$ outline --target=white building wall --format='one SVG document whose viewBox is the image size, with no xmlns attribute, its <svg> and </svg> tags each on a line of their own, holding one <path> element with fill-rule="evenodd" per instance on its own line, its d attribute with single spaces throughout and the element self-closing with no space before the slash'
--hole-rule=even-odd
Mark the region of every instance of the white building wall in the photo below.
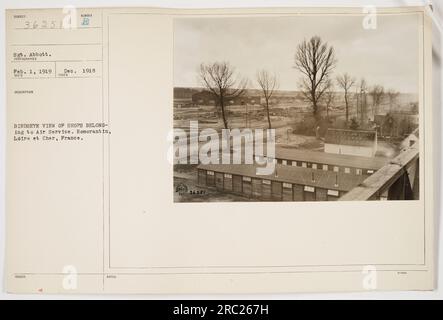
<svg viewBox="0 0 443 320">
<path fill-rule="evenodd" d="M 325 143 L 324 147 L 324 151 L 328 153 L 351 155 L 368 157 L 372 157 L 376 154 L 375 153 L 374 147 L 353 146 L 332 144 Z"/>
</svg>

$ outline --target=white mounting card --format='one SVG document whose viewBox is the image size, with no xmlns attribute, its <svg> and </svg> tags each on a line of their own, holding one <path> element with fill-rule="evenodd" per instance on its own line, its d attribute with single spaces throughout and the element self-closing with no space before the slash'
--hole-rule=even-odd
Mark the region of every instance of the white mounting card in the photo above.
<svg viewBox="0 0 443 320">
<path fill-rule="evenodd" d="M 6 10 L 7 147 L 6 162 L 7 261 L 6 276 L 7 291 L 17 293 L 246 293 L 395 290 L 432 290 L 434 286 L 434 186 L 432 84 L 432 22 L 425 7 L 381 8 L 276 8 L 240 9 L 78 8 L 71 8 Z"/>
</svg>

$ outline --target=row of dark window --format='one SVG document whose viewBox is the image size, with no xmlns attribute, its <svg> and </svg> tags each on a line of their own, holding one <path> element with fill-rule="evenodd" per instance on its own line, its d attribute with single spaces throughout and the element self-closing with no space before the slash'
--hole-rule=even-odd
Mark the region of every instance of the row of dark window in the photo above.
<svg viewBox="0 0 443 320">
<path fill-rule="evenodd" d="M 226 191 L 232 193 L 259 200 L 272 201 L 335 201 L 345 193 L 334 189 L 327 189 L 305 185 L 290 183 L 231 174 L 199 169 L 198 174 L 198 184 L 202 186 L 213 187 L 221 191 Z"/>
<path fill-rule="evenodd" d="M 374 174 L 375 170 L 359 168 L 342 166 L 325 164 L 305 161 L 288 160 L 282 159 L 274 159 L 274 162 L 278 164 L 291 166 L 295 166 L 314 169 L 326 171 L 331 171 L 341 173 L 360 175 L 369 175 Z M 259 157 L 261 161 L 265 161 L 265 158 L 261 158 Z"/>
</svg>

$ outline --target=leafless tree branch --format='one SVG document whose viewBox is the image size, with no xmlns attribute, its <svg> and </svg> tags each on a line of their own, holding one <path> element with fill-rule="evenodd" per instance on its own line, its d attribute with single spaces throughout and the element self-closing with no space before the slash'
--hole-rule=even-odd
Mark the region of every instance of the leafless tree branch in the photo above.
<svg viewBox="0 0 443 320">
<path fill-rule="evenodd" d="M 304 78 L 302 81 L 301 88 L 304 96 L 312 103 L 314 116 L 317 117 L 318 105 L 319 101 L 327 89 L 329 80 L 336 63 L 335 55 L 333 47 L 328 45 L 327 43 L 323 43 L 320 37 L 314 36 L 309 41 L 305 40 L 298 46 L 295 56 L 295 68 L 303 74 Z"/>
<path fill-rule="evenodd" d="M 204 87 L 211 93 L 213 94 L 218 106 L 221 108 L 224 127 L 228 129 L 228 125 L 225 112 L 225 105 L 226 101 L 237 98 L 245 93 L 248 82 L 247 78 L 241 78 L 235 74 L 235 69 L 226 62 L 216 62 L 211 64 L 201 64 L 199 72 L 200 78 Z"/>
</svg>

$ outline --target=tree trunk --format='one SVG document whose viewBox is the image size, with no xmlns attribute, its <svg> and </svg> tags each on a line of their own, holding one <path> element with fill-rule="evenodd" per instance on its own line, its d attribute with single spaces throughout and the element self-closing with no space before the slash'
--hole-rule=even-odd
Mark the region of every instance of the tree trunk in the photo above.
<svg viewBox="0 0 443 320">
<path fill-rule="evenodd" d="M 318 121 L 318 116 L 317 112 L 318 110 L 317 101 L 315 96 L 315 92 L 313 92 L 311 93 L 313 108 L 313 113 L 314 119 L 315 119 L 317 123 Z"/>
<path fill-rule="evenodd" d="M 346 118 L 346 125 L 348 125 L 349 117 L 349 111 L 348 102 L 347 95 L 345 92 L 345 102 Z"/>
<path fill-rule="evenodd" d="M 267 98 L 266 100 L 266 109 L 267 113 L 268 125 L 269 129 L 271 129 L 271 123 L 269 109 L 269 102 Z"/>
<path fill-rule="evenodd" d="M 226 129 L 228 129 L 228 125 L 225 114 L 224 102 L 223 100 L 225 99 L 221 98 L 220 101 L 221 108 L 222 112 L 222 117 L 225 130 Z"/>
</svg>

